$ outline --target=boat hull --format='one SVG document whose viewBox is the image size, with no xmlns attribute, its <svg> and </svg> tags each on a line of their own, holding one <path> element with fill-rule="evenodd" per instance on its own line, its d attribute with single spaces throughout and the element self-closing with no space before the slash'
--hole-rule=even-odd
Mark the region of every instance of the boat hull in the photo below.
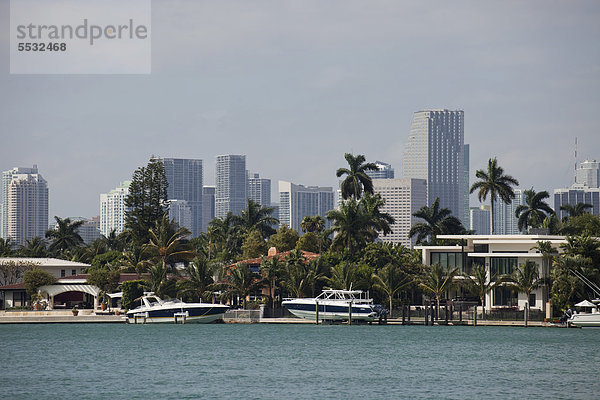
<svg viewBox="0 0 600 400">
<path fill-rule="evenodd" d="M 349 304 L 323 304 L 319 303 L 319 320 L 348 320 L 350 316 Z M 290 313 L 300 318 L 316 320 L 316 303 L 302 303 L 291 301 L 285 301 L 281 304 L 288 309 Z M 352 320 L 357 320 L 372 321 L 376 320 L 379 316 L 369 305 L 354 305 L 353 303 L 351 316 Z"/>
<path fill-rule="evenodd" d="M 161 323 L 172 323 L 176 322 L 185 323 L 209 323 L 222 318 L 229 307 L 219 305 L 216 307 L 187 307 L 152 309 L 153 310 L 138 309 L 132 310 L 127 313 L 127 322 L 132 324 Z"/>
<path fill-rule="evenodd" d="M 600 313 L 592 313 L 590 314 L 583 313 L 579 314 L 575 314 L 569 319 L 569 323 L 574 326 L 579 327 L 600 327 Z"/>
</svg>

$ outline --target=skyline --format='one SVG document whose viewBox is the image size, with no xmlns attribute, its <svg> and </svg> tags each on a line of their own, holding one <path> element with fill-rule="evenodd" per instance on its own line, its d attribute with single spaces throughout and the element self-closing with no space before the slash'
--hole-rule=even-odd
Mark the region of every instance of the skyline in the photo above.
<svg viewBox="0 0 600 400">
<path fill-rule="evenodd" d="M 540 2 L 502 3 L 455 2 L 451 8 L 440 2 L 429 4 L 374 2 L 233 3 L 180 2 L 175 7 L 155 1 L 152 7 L 152 75 L 10 76 L 7 28 L 2 35 L 0 87 L 5 95 L 0 100 L 3 125 L 0 170 L 37 165 L 49 188 L 49 216 L 98 216 L 100 194 L 111 190 L 148 162 L 150 156 L 203 159 L 205 185 L 214 184 L 214 165 L 217 154 L 246 154 L 247 169 L 275 182 L 282 180 L 304 185 L 337 186 L 334 170 L 345 165 L 343 153 L 364 154 L 369 161 L 381 160 L 394 166 L 397 178 L 403 178 L 402 155 L 414 111 L 435 108 L 465 111 L 465 142 L 471 145 L 470 179 L 473 183 L 475 170 L 485 168 L 490 157 L 498 157 L 499 165 L 521 182 L 519 188 L 550 191 L 572 185 L 574 178 L 574 140 L 578 138 L 578 162 L 600 158 L 600 116 L 595 111 L 600 105 L 600 56 L 594 39 L 600 36 L 600 5 L 595 2 L 555 3 Z M 9 1 L 0 2 L 0 24 L 9 26 Z M 471 195 L 471 207 L 480 204 Z"/>
</svg>

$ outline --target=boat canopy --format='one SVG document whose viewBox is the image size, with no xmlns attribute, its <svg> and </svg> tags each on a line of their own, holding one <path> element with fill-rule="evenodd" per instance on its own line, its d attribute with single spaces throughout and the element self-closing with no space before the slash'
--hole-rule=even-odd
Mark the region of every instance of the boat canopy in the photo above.
<svg viewBox="0 0 600 400">
<path fill-rule="evenodd" d="M 578 303 L 574 305 L 577 307 L 596 307 L 596 305 L 591 302 L 587 300 L 585 300 Z"/>
</svg>

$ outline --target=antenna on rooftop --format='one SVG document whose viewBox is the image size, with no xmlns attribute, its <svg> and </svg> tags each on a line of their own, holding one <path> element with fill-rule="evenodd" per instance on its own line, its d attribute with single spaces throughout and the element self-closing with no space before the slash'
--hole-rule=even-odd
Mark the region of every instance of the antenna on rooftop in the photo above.
<svg viewBox="0 0 600 400">
<path fill-rule="evenodd" d="M 574 178 L 574 183 L 577 183 L 577 137 L 575 137 L 575 151 L 574 156 L 575 154 L 575 161 Z"/>
</svg>

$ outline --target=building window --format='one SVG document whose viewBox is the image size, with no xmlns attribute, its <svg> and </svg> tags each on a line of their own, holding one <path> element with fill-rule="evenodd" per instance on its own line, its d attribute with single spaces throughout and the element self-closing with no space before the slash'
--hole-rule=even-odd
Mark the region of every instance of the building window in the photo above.
<svg viewBox="0 0 600 400">
<path fill-rule="evenodd" d="M 494 289 L 494 293 L 493 306 L 508 306 L 510 307 L 518 305 L 518 301 L 517 294 L 512 290 L 508 288 L 504 287 L 497 287 Z"/>
<path fill-rule="evenodd" d="M 454 252 L 432 252 L 430 258 L 431 258 L 430 263 L 431 265 L 440 263 L 445 269 L 458 267 L 462 271 L 462 265 L 463 267 L 462 258 L 462 254 Z"/>
<path fill-rule="evenodd" d="M 64 270 L 61 270 L 61 277 L 65 277 L 66 275 L 66 270 L 62 269 Z"/>
<path fill-rule="evenodd" d="M 529 297 L 529 307 L 535 307 L 536 305 L 536 295 L 535 293 L 531 293 Z"/>
<path fill-rule="evenodd" d="M 74 268 L 72 271 L 72 275 L 76 275 L 76 271 Z"/>
<path fill-rule="evenodd" d="M 509 275 L 513 273 L 514 269 L 517 265 L 517 257 L 494 257 L 490 259 L 491 273 L 492 280 L 496 280 L 499 275 Z"/>
</svg>

